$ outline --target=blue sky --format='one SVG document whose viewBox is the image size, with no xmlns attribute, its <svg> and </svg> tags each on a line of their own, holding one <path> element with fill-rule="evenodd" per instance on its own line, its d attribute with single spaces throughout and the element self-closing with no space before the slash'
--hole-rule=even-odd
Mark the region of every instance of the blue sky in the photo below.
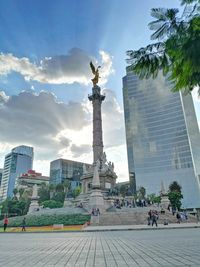
<svg viewBox="0 0 200 267">
<path fill-rule="evenodd" d="M 5 120 L 0 119 L 2 130 L 0 146 L 0 168 L 3 163 L 5 154 L 14 146 L 22 144 L 34 145 L 35 151 L 35 170 L 48 174 L 50 161 L 60 157 L 91 162 L 92 158 L 91 149 L 92 140 L 87 131 L 92 131 L 91 124 L 91 106 L 87 99 L 87 94 L 91 92 L 91 76 L 88 62 L 92 59 L 95 64 L 105 65 L 101 73 L 103 77 L 101 86 L 107 94 L 107 99 L 103 108 L 105 150 L 108 154 L 110 160 L 116 162 L 116 171 L 120 172 L 119 180 L 128 179 L 123 116 L 122 89 L 122 78 L 125 74 L 126 59 L 126 50 L 137 49 L 147 44 L 150 40 L 150 32 L 147 25 L 151 20 L 150 11 L 151 7 L 178 7 L 180 2 L 176 0 L 163 1 L 159 0 L 143 0 L 139 1 L 127 0 L 122 1 L 118 0 L 35 0 L 1 0 L 0 5 L 0 34 L 1 38 L 0 47 L 0 88 L 2 100 L 0 107 L 4 108 Z M 62 111 L 67 113 L 61 115 Z"/>
</svg>

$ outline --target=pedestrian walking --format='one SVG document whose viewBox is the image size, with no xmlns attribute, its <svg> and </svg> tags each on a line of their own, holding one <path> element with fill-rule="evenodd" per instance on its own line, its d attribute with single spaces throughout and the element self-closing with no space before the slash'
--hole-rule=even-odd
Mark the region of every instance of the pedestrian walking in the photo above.
<svg viewBox="0 0 200 267">
<path fill-rule="evenodd" d="M 199 217 L 199 213 L 198 212 L 196 213 L 197 223 L 198 223 L 200 219 Z"/>
<path fill-rule="evenodd" d="M 158 218 L 155 212 L 153 212 L 152 217 L 152 226 L 153 226 L 155 222 L 156 228 L 158 225 L 157 224 L 157 220 Z"/>
<path fill-rule="evenodd" d="M 147 220 L 149 226 L 151 223 L 152 216 L 152 212 L 151 209 L 148 213 L 148 215 Z"/>
<path fill-rule="evenodd" d="M 180 225 L 181 220 L 181 216 L 179 212 L 177 212 L 176 216 L 177 220 L 177 224 L 178 222 Z"/>
<path fill-rule="evenodd" d="M 22 231 L 26 231 L 26 219 L 25 216 L 22 222 Z"/>
<path fill-rule="evenodd" d="M 4 233 L 6 231 L 8 223 L 9 223 L 9 221 L 7 217 L 8 216 L 5 216 L 4 221 Z"/>
</svg>

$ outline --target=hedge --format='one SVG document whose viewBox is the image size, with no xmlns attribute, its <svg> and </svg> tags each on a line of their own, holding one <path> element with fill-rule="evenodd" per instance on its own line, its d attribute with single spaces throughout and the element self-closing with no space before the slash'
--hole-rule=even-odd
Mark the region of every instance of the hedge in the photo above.
<svg viewBox="0 0 200 267">
<path fill-rule="evenodd" d="M 86 222 L 90 220 L 90 215 L 88 214 L 42 214 L 38 215 L 30 215 L 13 217 L 9 218 L 9 222 L 8 227 L 18 227 L 22 225 L 23 218 L 25 217 L 26 219 L 26 226 L 46 226 L 55 224 L 74 225 L 82 225 Z M 4 220 L 0 221 L 0 227 L 3 227 L 3 221 Z"/>
</svg>

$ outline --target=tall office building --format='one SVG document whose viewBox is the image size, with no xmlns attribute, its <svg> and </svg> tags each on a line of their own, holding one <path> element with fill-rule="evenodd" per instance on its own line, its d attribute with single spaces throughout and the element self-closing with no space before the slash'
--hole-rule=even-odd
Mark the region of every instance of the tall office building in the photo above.
<svg viewBox="0 0 200 267">
<path fill-rule="evenodd" d="M 83 174 L 84 163 L 86 167 L 87 168 L 93 165 L 80 162 L 63 159 L 58 159 L 53 161 L 50 164 L 50 184 L 57 184 L 62 183 L 67 179 L 70 181 L 71 185 L 71 189 L 73 189 L 81 185 L 80 178 Z"/>
<path fill-rule="evenodd" d="M 177 181 L 182 187 L 183 198 L 182 205 L 187 208 L 200 207 L 200 136 L 192 98 L 190 95 L 184 96 L 180 92 L 172 93 L 168 83 L 164 77 L 160 74 L 156 79 L 141 80 L 127 68 L 127 74 L 123 79 L 123 86 L 124 108 L 127 146 L 129 173 L 135 176 L 137 187 L 143 186 L 147 189 L 147 194 L 160 192 L 162 180 L 167 191 L 171 181 Z"/>
<path fill-rule="evenodd" d="M 0 170 L 0 189 L 1 187 L 2 177 L 3 173 L 3 169 L 1 167 Z"/>
<path fill-rule="evenodd" d="M 32 169 L 33 161 L 33 148 L 31 147 L 26 146 L 22 145 L 12 149 L 11 153 L 10 153 L 5 156 L 4 167 L 1 186 L 0 199 L 4 200 L 8 197 L 12 197 L 13 193 L 13 189 L 14 189 L 17 177 L 23 173 L 27 172 L 30 169 Z"/>
</svg>

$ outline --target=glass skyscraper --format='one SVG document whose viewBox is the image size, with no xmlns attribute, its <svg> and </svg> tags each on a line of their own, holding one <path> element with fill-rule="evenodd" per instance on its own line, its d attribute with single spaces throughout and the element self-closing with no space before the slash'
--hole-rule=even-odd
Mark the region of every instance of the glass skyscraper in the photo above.
<svg viewBox="0 0 200 267">
<path fill-rule="evenodd" d="M 71 185 L 71 189 L 73 189 L 79 186 L 80 186 L 81 182 L 80 183 L 80 178 L 83 174 L 83 168 L 84 164 L 87 168 L 93 165 L 84 163 L 81 162 L 73 161 L 65 159 L 58 159 L 53 161 L 50 164 L 50 184 L 57 184 L 62 183 L 67 179 L 69 180 Z"/>
<path fill-rule="evenodd" d="M 3 172 L 3 169 L 0 169 L 0 187 L 1 189 L 1 184 Z"/>
<path fill-rule="evenodd" d="M 4 200 L 8 197 L 12 197 L 13 195 L 13 190 L 15 187 L 16 180 L 21 174 L 26 172 L 31 169 L 32 169 L 33 163 L 33 149 L 32 147 L 24 146 L 23 145 L 12 149 L 11 153 L 7 154 L 5 157 L 3 173 L 1 186 L 0 195 L 0 200 Z"/>
<path fill-rule="evenodd" d="M 182 202 L 184 208 L 189 208 L 200 207 L 200 184 L 199 180 L 200 170 L 200 136 L 192 98 L 190 95 L 184 96 L 180 92 L 172 93 L 167 81 L 161 74 L 155 79 L 141 80 L 132 72 L 127 69 L 127 74 L 123 79 L 123 86 L 124 108 L 127 146 L 129 173 L 135 176 L 137 187 L 143 186 L 147 189 L 147 194 L 154 193 L 158 194 L 161 189 L 161 182 L 163 181 L 166 191 L 171 181 L 177 181 L 182 187 L 182 191 L 184 198 Z"/>
</svg>

